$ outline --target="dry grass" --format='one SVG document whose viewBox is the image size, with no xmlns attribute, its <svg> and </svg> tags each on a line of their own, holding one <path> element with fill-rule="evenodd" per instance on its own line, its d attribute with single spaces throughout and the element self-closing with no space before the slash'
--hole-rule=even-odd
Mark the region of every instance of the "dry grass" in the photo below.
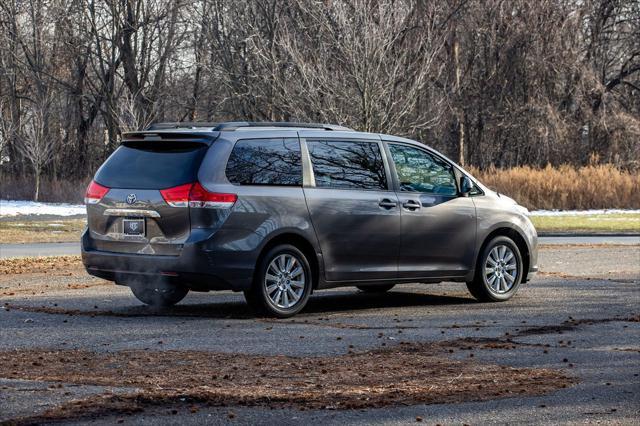
<svg viewBox="0 0 640 426">
<path fill-rule="evenodd" d="M 602 215 L 586 215 L 564 216 L 532 216 L 531 219 L 538 231 L 554 232 L 623 232 L 640 233 L 640 214 L 606 214 Z"/>
<path fill-rule="evenodd" d="M 614 208 L 629 209 L 640 209 L 640 174 L 622 170 L 612 165 L 604 165 L 593 165 L 577 168 L 567 165 L 556 167 L 549 166 L 539 169 L 526 166 L 507 169 L 472 170 L 473 174 L 487 186 L 513 198 L 521 204 L 530 209 L 610 209 Z"/>
<path fill-rule="evenodd" d="M 640 208 L 640 174 L 624 170 L 610 164 L 601 164 L 576 168 L 569 165 L 557 167 L 534 168 L 527 166 L 504 169 L 491 168 L 483 170 L 470 168 L 471 172 L 486 185 L 517 200 L 521 204 L 531 209 L 556 209 L 563 210 L 570 209 L 617 208 Z M 74 181 L 43 180 L 41 190 L 41 201 L 54 202 L 68 202 L 81 203 L 85 188 L 90 178 Z M 0 178 L 0 199 L 31 199 L 33 190 L 30 178 L 24 178 L 3 174 Z"/>
<path fill-rule="evenodd" d="M 22 221 L 18 219 L 9 221 L 0 221 L 0 243 L 22 243 L 45 242 L 79 242 L 81 233 L 86 225 L 86 219 L 75 219 L 53 220 L 39 221 L 41 220 L 28 220 Z"/>
</svg>

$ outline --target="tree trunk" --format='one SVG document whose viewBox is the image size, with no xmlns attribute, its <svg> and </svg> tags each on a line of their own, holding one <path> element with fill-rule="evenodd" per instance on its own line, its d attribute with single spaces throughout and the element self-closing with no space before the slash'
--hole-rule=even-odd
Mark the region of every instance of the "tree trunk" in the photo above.
<svg viewBox="0 0 640 426">
<path fill-rule="evenodd" d="M 459 110 L 457 114 L 458 134 L 458 154 L 459 152 L 458 162 L 461 166 L 465 166 L 465 136 L 464 117 L 463 113 Z"/>
<path fill-rule="evenodd" d="M 457 105 L 456 109 L 456 113 L 458 144 L 458 162 L 461 166 L 465 166 L 465 139 L 464 116 L 460 91 L 461 70 L 460 66 L 459 53 L 460 48 L 458 39 L 456 34 L 454 32 L 453 46 L 453 50 L 455 74 L 455 100 Z"/>
<path fill-rule="evenodd" d="M 39 201 L 40 178 L 40 172 L 41 171 L 36 168 L 34 168 L 35 180 L 35 189 L 34 200 L 32 201 Z"/>
</svg>

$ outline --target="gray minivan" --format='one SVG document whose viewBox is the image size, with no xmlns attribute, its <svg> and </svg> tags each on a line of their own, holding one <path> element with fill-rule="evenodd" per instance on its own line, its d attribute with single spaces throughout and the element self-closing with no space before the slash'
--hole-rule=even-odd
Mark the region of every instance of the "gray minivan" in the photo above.
<svg viewBox="0 0 640 426">
<path fill-rule="evenodd" d="M 528 281 L 537 270 L 537 234 L 524 208 L 508 197 L 490 190 L 446 157 L 421 143 L 395 136 L 354 131 L 340 126 L 298 123 L 227 122 L 223 123 L 159 123 L 142 132 L 124 133 L 122 143 L 98 170 L 85 195 L 89 224 L 82 237 L 82 259 L 88 273 L 129 287 L 139 300 L 149 305 L 170 306 L 182 300 L 189 291 L 242 290 L 248 303 L 261 313 L 281 317 L 291 316 L 303 309 L 313 290 L 352 285 L 365 292 L 384 292 L 401 283 L 465 282 L 472 295 L 480 301 L 505 301 L 513 296 L 522 282 Z"/>
</svg>

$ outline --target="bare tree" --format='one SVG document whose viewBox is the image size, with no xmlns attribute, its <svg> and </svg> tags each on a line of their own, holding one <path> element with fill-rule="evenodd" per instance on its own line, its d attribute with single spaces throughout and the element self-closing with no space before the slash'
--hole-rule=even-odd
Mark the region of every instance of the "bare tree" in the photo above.
<svg viewBox="0 0 640 426">
<path fill-rule="evenodd" d="M 50 163 L 53 158 L 56 146 L 56 140 L 51 133 L 50 122 L 50 118 L 51 98 L 40 99 L 26 110 L 22 126 L 18 131 L 18 150 L 30 164 L 33 170 L 35 179 L 34 194 L 34 201 L 38 201 L 39 197 L 41 175 L 45 166 Z"/>
<path fill-rule="evenodd" d="M 318 3 L 299 2 L 296 19 L 286 25 L 280 42 L 287 53 L 291 73 L 280 83 L 284 86 L 282 102 L 294 111 L 295 115 L 345 123 L 366 131 L 383 131 L 409 135 L 434 126 L 440 121 L 443 96 L 433 85 L 443 73 L 443 65 L 436 60 L 444 46 L 444 33 L 438 29 L 442 16 L 435 7 L 426 7 L 420 3 L 391 1 L 370 2 L 366 1 Z"/>
<path fill-rule="evenodd" d="M 467 164 L 481 168 L 572 163 L 607 162 L 629 169 L 640 169 L 640 0 L 454 0 L 443 2 L 408 0 L 333 0 L 329 1 L 277 0 L 167 0 L 5 0 L 0 3 L 0 104 L 5 162 L 0 165 L 0 174 L 22 179 L 85 179 L 117 146 L 122 131 L 141 128 L 156 120 L 274 120 L 336 122 L 366 131 L 394 133 L 418 139 Z"/>
<path fill-rule="evenodd" d="M 3 115 L 0 115 L 0 165 L 10 162 L 10 157 L 7 149 L 10 140 L 12 140 L 14 136 L 14 125 L 11 119 L 6 119 Z M 4 110 L 2 101 L 0 103 L 0 111 Z"/>
</svg>

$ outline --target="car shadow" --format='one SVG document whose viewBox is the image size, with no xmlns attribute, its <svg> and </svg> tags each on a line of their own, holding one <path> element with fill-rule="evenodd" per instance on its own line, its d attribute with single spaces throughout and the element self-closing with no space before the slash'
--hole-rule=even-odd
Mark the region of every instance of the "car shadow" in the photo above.
<svg viewBox="0 0 640 426">
<path fill-rule="evenodd" d="M 320 292 L 313 295 L 305 308 L 297 317 L 345 312 L 354 312 L 374 309 L 397 308 L 408 308 L 450 305 L 463 305 L 475 303 L 474 299 L 464 297 L 418 293 L 402 291 L 394 291 L 380 294 L 372 294 L 357 292 L 324 293 Z M 262 317 L 255 314 L 244 301 L 231 301 L 212 303 L 191 303 L 181 304 L 168 308 L 156 308 L 145 306 L 129 306 L 91 314 L 98 315 L 131 316 L 154 316 L 191 317 L 221 319 L 253 319 Z"/>
</svg>

